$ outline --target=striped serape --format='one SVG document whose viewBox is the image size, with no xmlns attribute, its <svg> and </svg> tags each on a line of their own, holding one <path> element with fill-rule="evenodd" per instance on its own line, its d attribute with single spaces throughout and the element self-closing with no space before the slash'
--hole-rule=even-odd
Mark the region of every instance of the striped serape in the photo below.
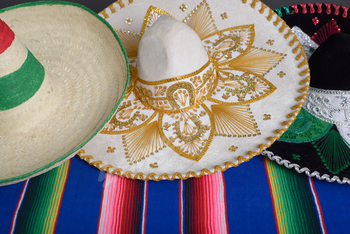
<svg viewBox="0 0 350 234">
<path fill-rule="evenodd" d="M 277 164 L 263 157 L 257 156 L 250 161 L 234 168 L 211 175 L 186 180 L 162 181 L 158 182 L 150 181 L 131 180 L 102 172 L 75 157 L 60 166 L 42 175 L 17 184 L 0 187 L 0 233 L 167 233 L 301 233 L 349 233 L 349 228 L 346 224 L 350 219 L 350 198 L 350 186 L 313 179 Z"/>
</svg>

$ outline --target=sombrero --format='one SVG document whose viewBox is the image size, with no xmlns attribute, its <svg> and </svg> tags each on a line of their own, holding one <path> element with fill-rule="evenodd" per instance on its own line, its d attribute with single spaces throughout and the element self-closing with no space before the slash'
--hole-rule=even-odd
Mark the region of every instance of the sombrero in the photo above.
<svg viewBox="0 0 350 234">
<path fill-rule="evenodd" d="M 302 110 L 288 130 L 263 154 L 289 168 L 293 168 L 301 173 L 305 173 L 309 176 L 331 182 L 336 181 L 340 183 L 350 183 L 350 144 L 349 135 L 350 131 L 348 119 L 349 111 L 348 100 L 350 92 L 350 85 L 348 77 L 348 71 L 350 51 L 350 21 L 348 13 L 349 7 L 324 3 L 309 3 L 291 6 L 278 10 L 282 17 L 297 35 L 310 57 L 309 61 L 311 80 L 309 92 Z"/>
<path fill-rule="evenodd" d="M 96 134 L 116 109 L 116 105 L 124 93 L 127 85 L 128 73 L 126 54 L 117 35 L 105 20 L 85 7 L 73 3 L 44 1 L 19 5 L 0 10 L 0 167 L 0 184 L 3 185 L 17 182 L 40 174 L 62 163 Z"/>
<path fill-rule="evenodd" d="M 309 72 L 306 57 L 301 46 L 289 27 L 270 9 L 259 1 L 238 1 L 226 0 L 221 2 L 193 0 L 184 2 L 176 0 L 149 0 L 131 2 L 127 5 L 118 0 L 100 13 L 115 29 L 127 51 L 130 64 L 131 81 L 124 99 L 112 118 L 94 138 L 77 153 L 80 157 L 101 170 L 133 179 L 154 180 L 196 177 L 232 167 L 250 159 L 272 144 L 287 128 L 300 110 L 309 87 Z"/>
</svg>

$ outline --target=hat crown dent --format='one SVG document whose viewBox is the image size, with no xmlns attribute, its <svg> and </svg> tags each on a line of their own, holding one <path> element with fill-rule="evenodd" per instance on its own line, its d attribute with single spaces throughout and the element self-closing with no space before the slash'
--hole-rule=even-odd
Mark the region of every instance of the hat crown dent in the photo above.
<svg viewBox="0 0 350 234">
<path fill-rule="evenodd" d="M 208 55 L 202 44 L 201 40 L 195 31 L 185 24 L 167 15 L 162 15 L 145 33 L 141 39 L 138 50 L 138 57 L 137 64 L 138 74 L 140 78 L 146 81 L 152 82 L 180 76 L 188 74 L 198 70 L 208 62 Z"/>
<path fill-rule="evenodd" d="M 348 69 L 350 62 L 350 35 L 346 33 L 335 33 L 325 40 L 315 51 L 311 56 L 309 60 L 310 74 L 311 75 L 310 86 L 316 88 L 330 90 L 350 90 L 350 79 L 348 79 Z"/>
</svg>

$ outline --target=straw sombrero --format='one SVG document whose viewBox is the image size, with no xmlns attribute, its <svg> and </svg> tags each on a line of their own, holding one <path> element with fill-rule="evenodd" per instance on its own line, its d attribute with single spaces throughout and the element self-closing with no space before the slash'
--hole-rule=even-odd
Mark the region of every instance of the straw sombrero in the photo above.
<svg viewBox="0 0 350 234">
<path fill-rule="evenodd" d="M 306 57 L 301 46 L 289 27 L 270 9 L 259 1 L 249 1 L 227 0 L 218 2 L 194 0 L 184 2 L 176 0 L 148 0 L 131 2 L 127 6 L 117 1 L 105 9 L 101 13 L 116 30 L 128 54 L 130 65 L 131 82 L 123 101 L 113 116 L 96 137 L 79 151 L 78 156 L 102 170 L 125 177 L 147 180 L 154 180 L 196 177 L 236 166 L 258 154 L 280 137 L 297 115 L 307 93 L 309 83 L 309 72 Z"/>
<path fill-rule="evenodd" d="M 281 138 L 262 154 L 281 164 L 312 177 L 331 182 L 335 181 L 350 184 L 350 128 L 349 119 L 350 109 L 348 103 L 350 92 L 350 85 L 348 77 L 350 60 L 350 19 L 348 7 L 333 4 L 321 3 L 308 3 L 281 8 L 279 12 L 298 37 L 309 57 L 311 80 L 309 93 L 305 100 L 305 104 L 294 122 Z"/>
<path fill-rule="evenodd" d="M 111 116 L 123 94 L 127 84 L 128 73 L 126 55 L 118 37 L 106 21 L 83 6 L 71 3 L 47 1 L 23 4 L 0 10 L 0 167 L 0 184 L 3 185 L 17 182 L 42 173 L 62 163 L 96 134 Z"/>
</svg>

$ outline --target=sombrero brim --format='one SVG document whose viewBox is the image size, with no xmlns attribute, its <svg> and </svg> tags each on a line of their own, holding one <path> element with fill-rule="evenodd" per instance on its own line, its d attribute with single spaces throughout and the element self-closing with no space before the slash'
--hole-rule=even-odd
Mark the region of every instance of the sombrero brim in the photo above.
<svg viewBox="0 0 350 234">
<path fill-rule="evenodd" d="M 0 185 L 11 184 L 38 175 L 59 165 L 74 155 L 74 153 L 91 139 L 111 117 L 125 93 L 128 81 L 128 65 L 126 53 L 117 35 L 108 23 L 98 15 L 81 5 L 67 2 L 46 1 L 22 4 L 0 10 L 0 18 L 8 24 L 15 34 L 44 67 L 46 75 L 45 79 L 51 79 L 53 86 L 54 98 L 49 99 L 43 108 L 35 113 L 28 113 L 27 103 L 34 102 L 33 98 L 21 105 L 12 109 L 0 112 L 1 125 L 5 123 L 13 125 L 13 131 L 3 133 L 0 126 L 0 146 Z M 21 122 L 16 121 L 16 114 L 21 115 Z M 23 114 L 29 117 L 23 119 Z"/>
<path fill-rule="evenodd" d="M 282 165 L 295 170 L 300 173 L 304 173 L 311 177 L 330 182 L 346 183 L 350 185 L 350 150 L 349 143 L 342 137 L 342 133 L 338 130 L 343 128 L 342 127 L 329 121 L 327 122 L 310 114 L 305 110 L 298 115 L 296 120 L 284 135 L 262 154 Z M 334 4 L 324 3 L 306 3 L 281 8 L 276 10 L 291 28 L 296 26 L 316 43 L 320 45 L 331 35 L 338 32 L 350 33 L 350 28 L 349 7 Z M 321 80 L 316 77 L 311 77 L 311 86 L 319 88 Z M 341 93 L 341 83 L 332 82 L 339 87 L 334 88 L 328 87 L 322 87 L 322 89 L 337 90 Z"/>
<path fill-rule="evenodd" d="M 117 31 L 127 51 L 130 63 L 133 67 L 137 58 L 138 43 L 144 32 L 161 14 L 168 14 L 190 26 L 198 35 L 209 51 L 212 47 L 219 52 L 225 38 L 240 38 L 243 47 L 227 55 L 228 61 L 222 55 L 223 61 L 218 67 L 224 67 L 220 72 L 214 71 L 217 80 L 207 82 L 214 85 L 218 83 L 234 93 L 245 92 L 236 87 L 251 82 L 255 84 L 254 91 L 240 95 L 223 93 L 224 88 L 217 88 L 212 92 L 203 96 L 207 99 L 199 105 L 183 111 L 185 117 L 151 107 L 140 101 L 140 97 L 136 94 L 135 87 L 129 86 L 129 91 L 115 116 L 92 141 L 82 148 L 78 155 L 83 159 L 102 170 L 125 177 L 144 180 L 185 179 L 193 176 L 197 177 L 228 169 L 250 159 L 272 144 L 293 121 L 300 109 L 308 89 L 309 76 L 306 57 L 301 46 L 290 29 L 272 10 L 259 1 L 235 1 L 227 0 L 219 2 L 194 0 L 183 2 L 176 0 L 148 0 L 122 5 L 117 2 L 100 12 Z M 198 141 L 189 143 L 181 133 L 191 135 L 199 128 L 190 123 L 195 122 L 206 125 L 202 135 L 194 136 Z M 169 82 L 185 81 L 194 87 L 209 87 L 199 81 L 199 85 L 193 84 L 195 77 L 190 81 L 191 74 L 187 74 L 181 77 L 169 78 Z M 233 70 L 239 75 L 247 75 L 241 80 L 232 80 L 219 77 L 229 74 Z M 174 130 L 177 120 L 182 121 L 178 126 L 186 126 L 182 132 L 176 128 L 177 137 Z M 188 116 L 196 116 L 197 119 L 185 121 Z M 158 83 L 161 87 L 169 85 L 162 81 Z M 231 89 L 226 87 L 226 82 L 231 84 Z M 155 84 L 149 82 L 149 87 Z M 229 62 L 234 68 L 229 67 Z M 219 36 L 225 35 L 224 39 Z"/>
</svg>

